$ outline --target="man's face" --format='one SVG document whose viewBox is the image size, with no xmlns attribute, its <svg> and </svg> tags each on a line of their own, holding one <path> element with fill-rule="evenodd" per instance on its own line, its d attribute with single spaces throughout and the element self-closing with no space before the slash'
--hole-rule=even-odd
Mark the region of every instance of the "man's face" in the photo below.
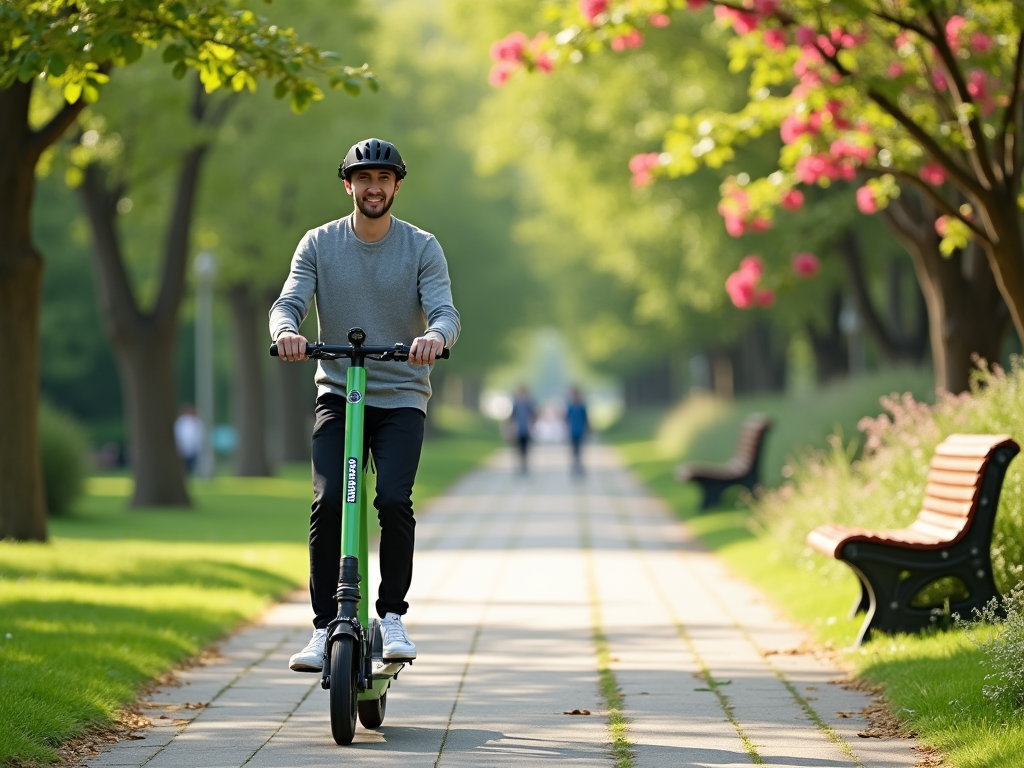
<svg viewBox="0 0 1024 768">
<path fill-rule="evenodd" d="M 356 205 L 362 214 L 368 218 L 377 219 L 387 214 L 401 185 L 393 170 L 386 168 L 363 168 L 355 170 L 345 182 L 346 192 L 353 197 Z"/>
</svg>

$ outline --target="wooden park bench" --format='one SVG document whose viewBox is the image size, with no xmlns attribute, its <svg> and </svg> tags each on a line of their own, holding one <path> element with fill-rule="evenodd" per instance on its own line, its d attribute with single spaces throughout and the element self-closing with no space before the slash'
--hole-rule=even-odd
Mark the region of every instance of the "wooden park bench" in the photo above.
<svg viewBox="0 0 1024 768">
<path fill-rule="evenodd" d="M 702 500 L 700 510 L 706 510 L 718 505 L 724 491 L 734 485 L 741 485 L 752 491 L 760 481 L 760 462 L 766 435 L 772 424 L 771 418 L 761 414 L 753 414 L 744 421 L 733 456 L 727 463 L 718 465 L 695 463 L 681 464 L 676 471 L 676 478 L 681 482 L 696 482 L 702 490 Z"/>
<path fill-rule="evenodd" d="M 1021 449 L 1008 435 L 952 435 L 939 444 L 931 461 L 921 511 L 910 527 L 892 530 L 872 530 L 829 524 L 818 527 L 806 536 L 807 544 L 818 551 L 847 563 L 859 578 L 862 590 L 853 612 L 867 612 L 857 642 L 867 640 L 874 629 L 886 632 L 916 631 L 932 625 L 942 613 L 939 608 L 914 604 L 921 590 L 941 579 L 957 578 L 966 590 L 967 598 L 951 597 L 949 610 L 965 618 L 999 594 L 993 578 L 990 549 L 993 527 L 1003 481 L 1009 464 Z"/>
</svg>

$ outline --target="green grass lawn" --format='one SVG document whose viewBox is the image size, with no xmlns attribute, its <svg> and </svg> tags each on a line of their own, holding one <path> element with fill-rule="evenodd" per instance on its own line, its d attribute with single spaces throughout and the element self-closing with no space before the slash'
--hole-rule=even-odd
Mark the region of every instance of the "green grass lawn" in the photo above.
<svg viewBox="0 0 1024 768">
<path fill-rule="evenodd" d="M 961 630 L 878 638 L 857 649 L 853 646 L 862 618 L 850 619 L 847 614 L 860 588 L 849 569 L 816 555 L 794 562 L 772 538 L 756 533 L 748 510 L 735 500 L 722 511 L 698 514 L 699 491 L 691 484 L 679 484 L 672 475 L 679 458 L 661 455 L 656 441 L 640 438 L 653 422 L 620 427 L 618 449 L 632 469 L 687 522 L 706 545 L 722 557 L 732 569 L 760 588 L 789 618 L 812 629 L 818 641 L 839 651 L 853 673 L 883 686 L 892 709 L 921 742 L 940 750 L 956 768 L 1018 768 L 1024 764 L 1024 715 L 1002 714 L 982 694 L 986 673 L 981 652 Z"/>
<path fill-rule="evenodd" d="M 311 486 L 309 466 L 293 466 L 274 479 L 221 478 L 191 484 L 195 506 L 189 509 L 128 510 L 131 481 L 124 477 L 91 478 L 87 494 L 70 517 L 52 520 L 49 544 L 0 544 L 0 765 L 54 761 L 59 744 L 90 726 L 113 723 L 119 710 L 133 701 L 142 685 L 191 656 L 241 622 L 258 614 L 271 600 L 304 583 L 308 576 L 307 534 Z M 498 445 L 497 435 L 481 432 L 429 441 L 425 445 L 413 499 L 418 503 L 444 490 L 457 477 L 480 462 Z"/>
</svg>

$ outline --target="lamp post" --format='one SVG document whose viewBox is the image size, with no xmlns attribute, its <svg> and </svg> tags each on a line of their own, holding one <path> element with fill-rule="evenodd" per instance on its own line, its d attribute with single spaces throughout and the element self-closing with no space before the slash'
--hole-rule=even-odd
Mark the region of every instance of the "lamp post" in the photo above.
<svg viewBox="0 0 1024 768">
<path fill-rule="evenodd" d="M 196 283 L 195 352 L 195 385 L 197 413 L 203 425 L 202 442 L 197 468 L 197 476 L 211 478 L 214 472 L 213 433 L 215 423 L 214 404 L 213 333 L 213 290 L 217 267 L 215 255 L 209 251 L 203 251 L 196 256 L 193 265 Z"/>
</svg>

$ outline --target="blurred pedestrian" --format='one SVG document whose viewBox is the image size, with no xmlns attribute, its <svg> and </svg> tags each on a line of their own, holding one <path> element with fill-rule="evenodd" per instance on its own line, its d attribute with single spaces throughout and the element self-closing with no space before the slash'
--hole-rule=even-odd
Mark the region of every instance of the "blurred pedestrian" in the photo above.
<svg viewBox="0 0 1024 768">
<path fill-rule="evenodd" d="M 582 442 L 589 429 L 586 406 L 579 388 L 572 387 L 566 411 L 566 419 L 572 451 L 573 467 L 573 474 L 582 475 L 584 471 L 581 457 Z"/>
<path fill-rule="evenodd" d="M 196 471 L 203 442 L 203 423 L 196 413 L 194 405 L 187 403 L 182 406 L 174 425 L 175 440 L 178 453 L 184 463 L 186 471 L 189 475 L 193 475 Z"/>
<path fill-rule="evenodd" d="M 520 473 L 525 474 L 528 468 L 528 455 L 531 439 L 531 433 L 536 416 L 536 412 L 528 391 L 525 386 L 519 386 L 513 399 L 512 410 L 510 420 L 512 436 L 517 446 L 520 457 Z"/>
</svg>

